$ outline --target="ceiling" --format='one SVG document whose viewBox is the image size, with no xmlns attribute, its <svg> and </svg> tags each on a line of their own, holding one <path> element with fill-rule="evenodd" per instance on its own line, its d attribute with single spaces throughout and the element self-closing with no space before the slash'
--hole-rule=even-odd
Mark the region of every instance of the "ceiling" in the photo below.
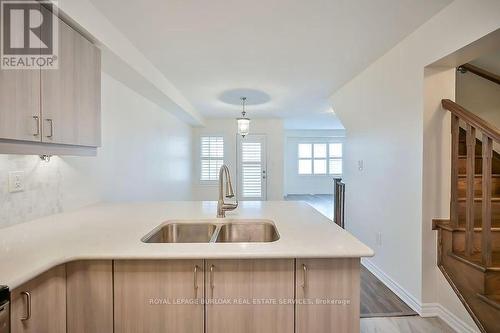
<svg viewBox="0 0 500 333">
<path fill-rule="evenodd" d="M 302 122 L 320 123 L 323 127 L 338 128 L 342 126 L 329 106 L 328 97 L 337 89 L 352 78 L 453 0 L 255 0 L 251 1 L 231 0 L 143 0 L 139 1 L 121 0 L 90 0 L 170 81 L 204 117 L 236 117 L 240 111 L 237 89 L 250 91 L 248 111 L 250 118 L 267 117 L 279 117 L 298 124 Z M 252 103 L 252 96 L 261 97 L 259 104 Z"/>
</svg>

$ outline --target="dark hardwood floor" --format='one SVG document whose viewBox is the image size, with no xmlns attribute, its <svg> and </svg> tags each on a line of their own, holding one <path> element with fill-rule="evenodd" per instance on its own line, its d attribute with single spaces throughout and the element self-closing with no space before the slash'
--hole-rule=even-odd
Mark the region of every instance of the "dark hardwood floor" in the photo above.
<svg viewBox="0 0 500 333">
<path fill-rule="evenodd" d="M 367 269 L 362 265 L 361 272 L 361 318 L 380 317 L 388 317 L 411 316 L 418 315 L 414 311 Z M 333 219 L 333 195 L 289 195 L 284 199 L 292 201 L 302 201 L 306 202 L 321 213 L 331 219 Z"/>
</svg>

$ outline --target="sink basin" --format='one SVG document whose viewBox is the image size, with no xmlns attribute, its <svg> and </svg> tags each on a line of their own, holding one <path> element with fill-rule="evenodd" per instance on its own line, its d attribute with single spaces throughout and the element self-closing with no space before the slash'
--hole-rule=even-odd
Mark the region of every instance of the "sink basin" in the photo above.
<svg viewBox="0 0 500 333">
<path fill-rule="evenodd" d="M 280 237 L 276 228 L 273 222 L 269 220 L 259 219 L 225 219 L 221 220 L 174 220 L 168 221 L 159 226 L 142 238 L 142 242 L 147 243 L 216 243 L 261 242 L 272 242 L 277 241 Z"/>
<path fill-rule="evenodd" d="M 222 243 L 235 242 L 273 242 L 279 240 L 279 235 L 274 224 L 266 222 L 242 222 L 240 223 L 228 223 L 221 226 L 216 242 Z"/>
<path fill-rule="evenodd" d="M 212 237 L 217 228 L 217 226 L 213 224 L 203 223 L 170 223 L 161 226 L 153 231 L 142 239 L 143 242 L 148 243 L 209 243 Z"/>
</svg>

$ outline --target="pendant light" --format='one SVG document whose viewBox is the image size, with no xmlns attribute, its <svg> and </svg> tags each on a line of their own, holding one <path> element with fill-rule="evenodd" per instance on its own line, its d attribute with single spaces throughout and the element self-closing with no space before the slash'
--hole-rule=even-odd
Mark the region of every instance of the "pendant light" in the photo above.
<svg viewBox="0 0 500 333">
<path fill-rule="evenodd" d="M 243 138 L 247 135 L 249 134 L 250 123 L 250 119 L 246 117 L 245 104 L 246 106 L 246 97 L 241 97 L 242 105 L 242 117 L 238 118 L 237 119 L 238 130 L 238 134 L 242 136 Z"/>
</svg>

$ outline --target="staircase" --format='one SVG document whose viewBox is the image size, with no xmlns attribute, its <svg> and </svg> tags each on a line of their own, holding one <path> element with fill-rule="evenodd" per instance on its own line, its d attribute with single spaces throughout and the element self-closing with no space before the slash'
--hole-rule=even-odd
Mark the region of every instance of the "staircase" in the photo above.
<svg viewBox="0 0 500 333">
<path fill-rule="evenodd" d="M 443 100 L 443 107 L 452 113 L 452 155 L 450 220 L 433 220 L 433 228 L 438 231 L 438 265 L 441 270 L 482 332 L 500 332 L 500 156 L 493 148 L 493 142 L 500 143 L 500 131 L 480 118 L 450 100 Z"/>
</svg>

